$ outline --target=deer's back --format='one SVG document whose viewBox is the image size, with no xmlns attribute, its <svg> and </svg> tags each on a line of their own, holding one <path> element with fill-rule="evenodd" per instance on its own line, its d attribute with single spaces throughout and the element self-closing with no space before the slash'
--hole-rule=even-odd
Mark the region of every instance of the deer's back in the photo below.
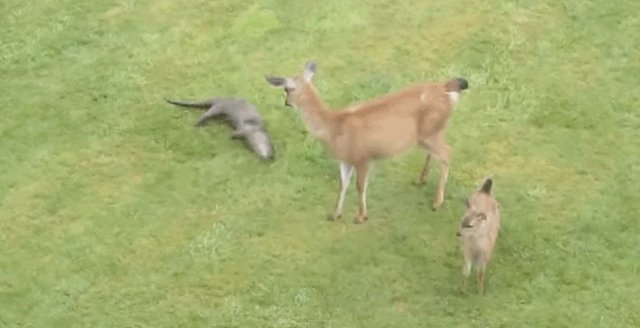
<svg viewBox="0 0 640 328">
<path fill-rule="evenodd" d="M 419 83 L 374 99 L 349 106 L 343 111 L 335 114 L 339 117 L 335 135 L 334 150 L 338 157 L 356 160 L 363 158 L 381 158 L 404 152 L 415 145 L 419 140 L 440 132 L 444 127 L 449 114 L 448 98 L 442 87 L 434 84 Z"/>
</svg>

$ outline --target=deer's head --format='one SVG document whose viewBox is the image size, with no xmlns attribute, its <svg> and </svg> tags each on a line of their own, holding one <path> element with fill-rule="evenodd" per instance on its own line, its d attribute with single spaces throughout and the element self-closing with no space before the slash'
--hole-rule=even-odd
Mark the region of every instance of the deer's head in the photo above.
<svg viewBox="0 0 640 328">
<path fill-rule="evenodd" d="M 286 77 L 269 75 L 265 76 L 266 81 L 273 86 L 279 87 L 283 88 L 285 96 L 284 104 L 287 106 L 296 108 L 304 99 L 312 87 L 312 83 L 311 82 L 316 69 L 315 62 L 310 60 L 306 62 L 302 72 L 298 75 Z"/>
</svg>

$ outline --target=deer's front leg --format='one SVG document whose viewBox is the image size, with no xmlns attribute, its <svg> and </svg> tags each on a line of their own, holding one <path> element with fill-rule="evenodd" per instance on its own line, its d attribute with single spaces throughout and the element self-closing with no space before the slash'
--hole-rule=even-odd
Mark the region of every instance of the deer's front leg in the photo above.
<svg viewBox="0 0 640 328">
<path fill-rule="evenodd" d="M 448 146 L 444 142 L 435 147 L 433 154 L 436 155 L 440 162 L 440 174 L 438 183 L 436 193 L 432 207 L 434 211 L 440 208 L 444 201 L 444 195 L 445 187 L 447 183 L 449 170 L 449 163 L 450 151 Z"/>
<path fill-rule="evenodd" d="M 353 167 L 348 164 L 341 162 L 339 165 L 340 181 L 340 185 L 338 197 L 335 209 L 333 214 L 331 217 L 332 220 L 336 220 L 340 218 L 342 214 L 343 207 L 344 201 L 348 187 L 349 186 L 353 171 Z"/>
<path fill-rule="evenodd" d="M 420 174 L 416 180 L 415 184 L 418 185 L 424 185 L 426 182 L 426 178 L 428 175 L 430 167 L 431 158 L 431 154 L 427 153 L 422 169 Z"/>
</svg>

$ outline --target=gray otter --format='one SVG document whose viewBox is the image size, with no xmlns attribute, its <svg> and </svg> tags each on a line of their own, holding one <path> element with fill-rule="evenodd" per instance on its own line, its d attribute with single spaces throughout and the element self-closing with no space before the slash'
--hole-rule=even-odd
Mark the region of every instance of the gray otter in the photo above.
<svg viewBox="0 0 640 328">
<path fill-rule="evenodd" d="M 262 119 L 255 106 L 242 99 L 226 97 L 215 97 L 202 101 L 174 100 L 168 99 L 164 99 L 169 103 L 180 106 L 194 108 L 207 109 L 205 113 L 196 121 L 195 126 L 201 126 L 208 120 L 220 115 L 233 127 L 234 131 L 231 136 L 234 139 L 244 139 L 251 149 L 262 159 L 274 159 L 274 150 Z"/>
</svg>

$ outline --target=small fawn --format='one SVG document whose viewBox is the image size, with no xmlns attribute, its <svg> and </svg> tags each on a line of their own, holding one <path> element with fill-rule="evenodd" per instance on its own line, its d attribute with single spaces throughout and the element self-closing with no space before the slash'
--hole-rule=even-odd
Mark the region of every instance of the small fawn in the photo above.
<svg viewBox="0 0 640 328">
<path fill-rule="evenodd" d="M 324 144 L 332 157 L 339 161 L 339 174 L 340 180 L 338 196 L 334 212 L 331 218 L 335 220 L 341 217 L 345 195 L 354 170 L 356 174 L 356 183 L 359 199 L 358 215 L 355 222 L 362 223 L 368 218 L 366 201 L 367 179 L 371 161 L 393 156 L 406 151 L 417 144 L 426 149 L 427 155 L 417 183 L 422 185 L 427 175 L 432 157 L 441 162 L 440 175 L 432 208 L 434 211 L 441 206 L 444 200 L 444 189 L 448 177 L 450 148 L 445 142 L 444 134 L 448 119 L 456 102 L 459 100 L 461 91 L 467 89 L 468 83 L 465 79 L 456 78 L 440 83 L 425 82 L 413 84 L 402 89 L 379 97 L 351 105 L 340 111 L 333 111 L 321 100 L 312 82 L 317 67 L 313 61 L 307 61 L 301 74 L 291 77 L 265 76 L 266 81 L 274 86 L 283 88 L 285 93 L 284 105 L 293 108 L 298 111 L 309 133 Z"/>
<path fill-rule="evenodd" d="M 492 177 L 486 177 L 479 188 L 475 190 L 471 196 L 465 199 L 465 204 L 466 208 L 462 218 L 456 236 L 460 239 L 464 256 L 463 272 L 464 278 L 463 289 L 466 290 L 468 277 L 473 266 L 477 273 L 477 281 L 480 295 L 484 294 L 484 279 L 487 266 L 489 264 L 499 231 L 500 227 L 500 206 L 494 197 L 492 189 L 493 181 Z"/>
</svg>

